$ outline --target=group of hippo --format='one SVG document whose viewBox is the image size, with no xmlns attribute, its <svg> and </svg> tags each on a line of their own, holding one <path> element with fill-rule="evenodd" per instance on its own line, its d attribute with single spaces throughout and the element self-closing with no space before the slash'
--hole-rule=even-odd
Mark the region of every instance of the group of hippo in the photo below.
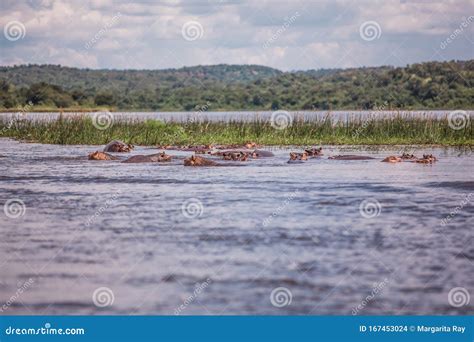
<svg viewBox="0 0 474 342">
<path fill-rule="evenodd" d="M 168 155 L 164 151 L 159 153 L 147 155 L 136 155 L 122 161 L 124 163 L 139 163 L 168 162 L 174 159 L 184 158 L 184 166 L 221 166 L 226 164 L 221 164 L 213 160 L 197 155 L 202 154 L 219 157 L 225 161 L 247 161 L 249 158 L 256 159 L 275 156 L 272 152 L 258 149 L 257 144 L 252 142 L 242 145 L 208 145 L 186 146 L 182 147 L 169 145 L 163 146 L 159 146 L 160 149 L 186 151 L 191 151 L 196 153 L 189 158 Z M 116 140 L 114 140 L 105 146 L 104 150 L 91 153 L 87 156 L 89 160 L 117 160 L 121 159 L 109 153 L 131 152 L 135 146 Z M 422 159 L 410 154 L 404 153 L 400 156 L 390 156 L 382 160 L 382 162 L 396 163 L 404 161 L 429 164 L 437 161 L 437 158 L 432 155 L 423 155 Z M 322 148 L 316 148 L 306 149 L 302 152 L 290 152 L 290 158 L 288 163 L 301 163 L 311 158 L 315 158 L 323 156 Z M 355 155 L 338 155 L 329 157 L 327 159 L 340 160 L 363 160 L 376 159 L 372 157 Z"/>
</svg>

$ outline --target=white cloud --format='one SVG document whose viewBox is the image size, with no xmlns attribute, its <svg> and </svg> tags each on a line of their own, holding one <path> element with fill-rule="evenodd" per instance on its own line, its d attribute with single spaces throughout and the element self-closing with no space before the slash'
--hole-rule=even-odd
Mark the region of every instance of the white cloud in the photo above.
<svg viewBox="0 0 474 342">
<path fill-rule="evenodd" d="M 463 36 L 444 50 L 441 55 L 435 53 L 441 43 L 462 21 L 463 16 L 473 12 L 474 6 L 471 0 L 449 1 L 395 1 L 309 1 L 303 0 L 282 2 L 270 1 L 217 1 L 188 2 L 175 0 L 161 1 L 93 0 L 88 1 L 32 0 L 22 3 L 11 0 L 4 0 L 0 6 L 0 24 L 2 28 L 11 20 L 18 20 L 26 26 L 26 37 L 13 42 L 0 37 L 0 64 L 27 63 L 48 63 L 97 68 L 164 68 L 201 64 L 234 63 L 262 64 L 286 70 L 390 64 L 402 65 L 429 59 L 452 58 L 471 59 L 474 25 L 465 31 Z M 181 25 L 190 20 L 198 21 L 204 27 L 203 38 L 187 42 L 181 35 Z M 359 25 L 370 20 L 378 22 L 382 31 L 380 39 L 368 42 L 359 37 Z M 97 36 L 101 36 L 88 50 L 83 47 Z M 297 13 L 297 18 L 282 29 L 286 22 Z M 108 25 L 119 14 L 119 19 Z"/>
</svg>

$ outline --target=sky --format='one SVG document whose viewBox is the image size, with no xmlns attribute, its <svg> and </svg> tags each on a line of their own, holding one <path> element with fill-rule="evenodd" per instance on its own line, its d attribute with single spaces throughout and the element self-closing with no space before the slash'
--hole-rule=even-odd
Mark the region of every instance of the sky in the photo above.
<svg viewBox="0 0 474 342">
<path fill-rule="evenodd" d="M 401 66 L 424 61 L 465 60 L 474 58 L 474 0 L 444 1 L 437 0 L 359 1 L 292 1 L 197 0 L 193 1 L 170 0 L 164 1 L 140 0 L 0 0 L 0 25 L 3 31 L 0 35 L 0 65 L 37 64 L 57 64 L 79 68 L 138 69 L 160 69 L 199 65 L 228 64 L 255 64 L 273 67 L 283 71 L 389 65 Z"/>
</svg>

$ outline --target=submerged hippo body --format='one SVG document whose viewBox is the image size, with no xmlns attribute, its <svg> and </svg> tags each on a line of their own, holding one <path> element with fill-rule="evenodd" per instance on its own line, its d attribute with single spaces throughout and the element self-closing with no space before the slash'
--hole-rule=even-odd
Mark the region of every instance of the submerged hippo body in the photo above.
<svg viewBox="0 0 474 342">
<path fill-rule="evenodd" d="M 96 151 L 89 154 L 88 157 L 89 160 L 116 160 L 119 158 L 104 152 Z"/>
<path fill-rule="evenodd" d="M 398 158 L 400 158 L 405 161 L 406 160 L 411 161 L 409 160 L 414 160 L 418 159 L 415 155 L 406 153 L 404 153 Z"/>
<path fill-rule="evenodd" d="M 184 161 L 184 166 L 218 166 L 219 164 L 209 159 L 194 155 L 189 158 L 186 158 Z"/>
<path fill-rule="evenodd" d="M 289 163 L 300 163 L 307 160 L 308 159 L 308 155 L 307 152 L 300 153 L 294 152 L 290 152 L 290 158 L 288 162 Z"/>
<path fill-rule="evenodd" d="M 338 155 L 336 156 L 328 157 L 328 159 L 337 160 L 370 160 L 375 159 L 375 158 L 367 156 L 351 155 Z"/>
<path fill-rule="evenodd" d="M 273 157 L 274 155 L 275 154 L 270 151 L 260 150 L 257 149 L 252 152 L 255 153 L 257 157 Z"/>
<path fill-rule="evenodd" d="M 402 162 L 402 158 L 401 157 L 393 156 L 389 156 L 382 160 L 382 162 L 396 163 L 401 162 Z"/>
<path fill-rule="evenodd" d="M 133 156 L 122 162 L 125 163 L 144 163 L 163 162 L 167 162 L 171 161 L 172 157 L 168 155 L 163 152 L 163 153 L 154 154 L 150 155 L 139 155 Z"/>
<path fill-rule="evenodd" d="M 305 149 L 305 152 L 309 155 L 307 156 L 314 157 L 318 157 L 323 155 L 322 151 L 322 147 L 318 148 Z"/>
<path fill-rule="evenodd" d="M 106 152 L 129 152 L 134 148 L 133 145 L 129 144 L 126 144 L 121 141 L 115 140 L 114 140 L 110 142 L 105 146 L 103 151 Z"/>
<path fill-rule="evenodd" d="M 414 161 L 417 163 L 431 164 L 439 160 L 434 156 L 431 154 L 427 155 L 423 155 L 423 158 L 417 159 Z"/>
</svg>

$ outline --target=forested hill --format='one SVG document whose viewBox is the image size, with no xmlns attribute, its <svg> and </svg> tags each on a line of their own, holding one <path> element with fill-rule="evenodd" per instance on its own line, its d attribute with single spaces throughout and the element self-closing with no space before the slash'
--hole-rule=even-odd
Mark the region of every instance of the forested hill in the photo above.
<svg viewBox="0 0 474 342">
<path fill-rule="evenodd" d="M 31 102 L 38 109 L 106 107 L 117 110 L 174 110 L 178 111 L 211 110 L 273 110 L 277 109 L 298 110 L 359 109 L 470 109 L 474 108 L 474 59 L 469 61 L 429 62 L 398 68 L 388 67 L 341 69 L 327 69 L 291 72 L 282 72 L 272 68 L 254 65 L 227 65 L 201 66 L 161 70 L 99 70 L 71 68 L 54 65 L 25 65 L 10 67 L 0 67 L 0 109 L 16 109 Z"/>
</svg>

